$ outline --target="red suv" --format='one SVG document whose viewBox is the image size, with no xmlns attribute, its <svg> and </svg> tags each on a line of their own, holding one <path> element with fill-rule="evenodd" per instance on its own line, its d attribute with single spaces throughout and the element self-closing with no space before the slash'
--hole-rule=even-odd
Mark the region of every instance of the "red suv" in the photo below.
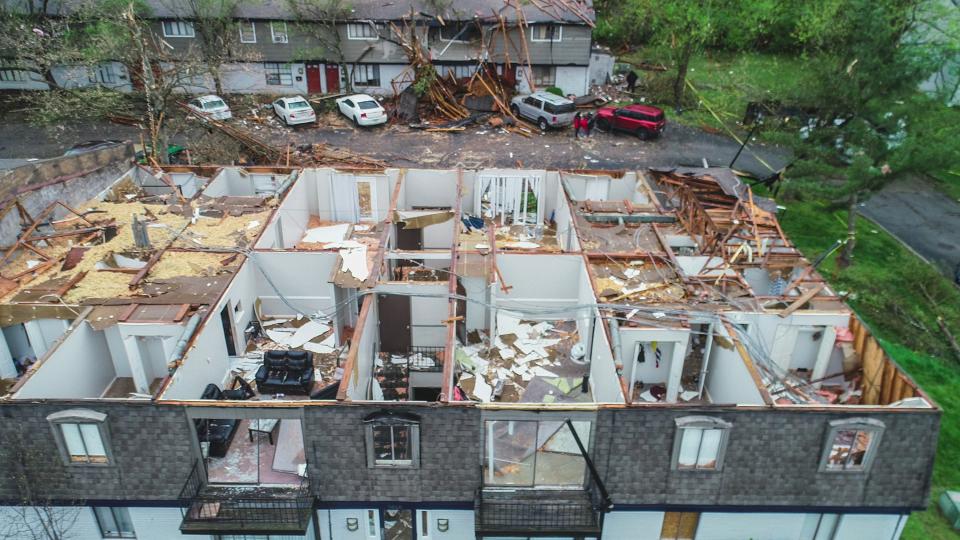
<svg viewBox="0 0 960 540">
<path fill-rule="evenodd" d="M 664 112 L 660 109 L 653 106 L 635 104 L 620 108 L 605 107 L 598 110 L 596 124 L 599 130 L 619 130 L 634 133 L 642 139 L 654 138 L 660 135 L 666 124 Z"/>
</svg>

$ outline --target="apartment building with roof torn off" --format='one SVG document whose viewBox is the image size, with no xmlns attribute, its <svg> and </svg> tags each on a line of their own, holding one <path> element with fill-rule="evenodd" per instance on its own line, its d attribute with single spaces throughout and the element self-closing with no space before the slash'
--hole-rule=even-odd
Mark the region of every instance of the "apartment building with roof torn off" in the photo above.
<svg viewBox="0 0 960 540">
<path fill-rule="evenodd" d="M 3 246 L 0 363 L 3 384 L 0 402 L 0 522 L 38 525 L 39 516 L 67 520 L 72 538 L 275 538 L 417 540 L 551 537 L 570 539 L 823 539 L 898 538 L 910 513 L 927 505 L 941 410 L 891 359 L 866 327 L 781 231 L 772 201 L 756 196 L 727 169 L 586 170 L 143 167 L 129 153 L 89 172 L 28 181 L 8 202 L 0 220 Z"/>
</svg>

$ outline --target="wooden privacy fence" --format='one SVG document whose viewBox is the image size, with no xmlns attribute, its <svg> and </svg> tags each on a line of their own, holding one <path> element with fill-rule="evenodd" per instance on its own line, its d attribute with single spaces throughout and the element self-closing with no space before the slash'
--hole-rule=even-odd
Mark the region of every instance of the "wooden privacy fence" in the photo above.
<svg viewBox="0 0 960 540">
<path fill-rule="evenodd" d="M 917 386 L 893 361 L 886 353 L 875 337 L 871 335 L 869 329 L 854 313 L 848 326 L 854 336 L 853 347 L 861 359 L 863 370 L 863 384 L 862 405 L 885 405 L 908 398 L 921 396 Z"/>
</svg>

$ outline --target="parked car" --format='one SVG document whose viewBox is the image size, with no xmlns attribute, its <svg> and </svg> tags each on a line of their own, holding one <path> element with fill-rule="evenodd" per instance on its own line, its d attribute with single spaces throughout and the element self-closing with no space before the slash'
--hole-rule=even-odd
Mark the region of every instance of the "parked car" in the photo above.
<svg viewBox="0 0 960 540">
<path fill-rule="evenodd" d="M 309 102 L 304 97 L 298 96 L 278 98 L 273 104 L 274 113 L 279 117 L 289 126 L 298 124 L 311 123 L 316 121 L 316 117 L 315 112 Z"/>
<path fill-rule="evenodd" d="M 515 116 L 526 118 L 536 123 L 541 130 L 545 130 L 551 127 L 558 128 L 570 125 L 574 117 L 576 107 L 573 101 L 547 92 L 540 91 L 526 96 L 517 96 L 512 99 L 510 107 Z"/>
<path fill-rule="evenodd" d="M 358 126 L 371 126 L 386 123 L 388 119 L 386 112 L 380 104 L 372 97 L 366 94 L 357 94 L 336 99 L 336 103 L 341 114 L 349 118 Z"/>
<path fill-rule="evenodd" d="M 597 110 L 596 127 L 601 130 L 608 131 L 612 130 L 629 132 L 635 134 L 642 139 L 657 138 L 662 132 L 666 124 L 664 111 L 654 106 L 635 104 L 620 108 L 606 107 Z"/>
<path fill-rule="evenodd" d="M 121 144 L 123 144 L 123 141 L 115 140 L 93 140 L 75 144 L 62 155 L 67 156 L 73 156 L 88 152 L 99 150 Z"/>
<path fill-rule="evenodd" d="M 232 113 L 227 104 L 219 97 L 215 95 L 207 95 L 192 99 L 188 103 L 188 107 L 192 110 L 217 120 L 222 120 L 232 118 Z"/>
</svg>

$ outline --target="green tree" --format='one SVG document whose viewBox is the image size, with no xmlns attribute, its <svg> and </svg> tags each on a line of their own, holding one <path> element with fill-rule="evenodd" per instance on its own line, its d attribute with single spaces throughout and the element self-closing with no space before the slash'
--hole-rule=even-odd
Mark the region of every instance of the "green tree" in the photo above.
<svg viewBox="0 0 960 540">
<path fill-rule="evenodd" d="M 848 211 L 848 239 L 840 258 L 841 264 L 851 264 L 856 243 L 856 214 L 861 200 L 893 180 L 938 170 L 960 157 L 960 144 L 953 117 L 938 101 L 918 92 L 918 85 L 936 69 L 939 52 L 928 43 L 922 45 L 907 38 L 919 29 L 919 15 L 928 4 L 926 0 L 826 0 L 803 10 L 795 36 L 811 54 L 808 97 L 819 110 L 820 122 L 799 149 L 801 158 L 795 175 L 809 178 L 825 174 L 841 182 L 827 186 L 846 200 Z"/>
</svg>

